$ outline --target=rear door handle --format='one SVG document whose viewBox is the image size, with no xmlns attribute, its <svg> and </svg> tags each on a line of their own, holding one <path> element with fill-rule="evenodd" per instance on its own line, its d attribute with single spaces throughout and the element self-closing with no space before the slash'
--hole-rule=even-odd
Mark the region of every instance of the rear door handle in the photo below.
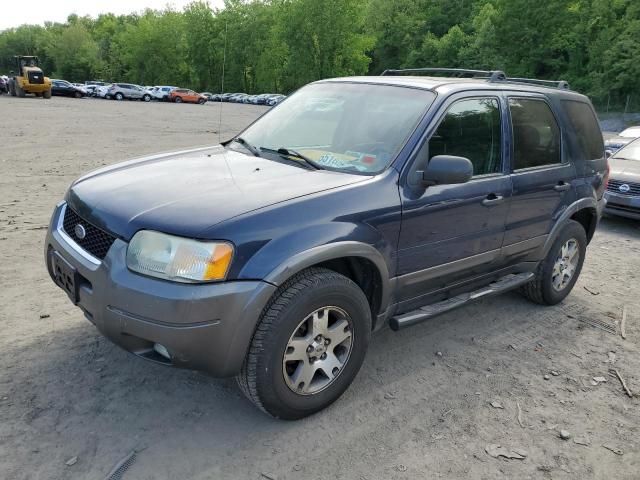
<svg viewBox="0 0 640 480">
<path fill-rule="evenodd" d="M 571 187 L 572 186 L 568 183 L 564 182 L 561 182 L 554 186 L 554 190 L 560 192 L 569 190 Z"/>
<path fill-rule="evenodd" d="M 482 200 L 482 204 L 485 206 L 489 207 L 494 206 L 500 204 L 504 202 L 504 197 L 500 195 L 496 195 L 492 193 L 493 194 L 489 194 L 486 198 Z"/>
</svg>

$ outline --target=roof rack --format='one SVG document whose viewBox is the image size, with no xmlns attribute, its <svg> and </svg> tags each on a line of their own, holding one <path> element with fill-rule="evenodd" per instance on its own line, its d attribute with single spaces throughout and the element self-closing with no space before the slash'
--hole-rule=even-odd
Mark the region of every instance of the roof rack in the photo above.
<svg viewBox="0 0 640 480">
<path fill-rule="evenodd" d="M 569 90 L 570 86 L 568 82 L 564 80 L 547 80 L 524 78 L 508 77 L 504 79 L 508 82 L 530 84 L 544 86 L 561 89 L 565 89 Z"/>
<path fill-rule="evenodd" d="M 441 73 L 450 74 L 450 76 L 459 77 L 470 76 L 473 78 L 486 78 L 490 81 L 495 81 L 504 80 L 506 76 L 503 71 L 495 70 L 493 71 L 483 70 L 463 69 L 453 68 L 415 68 L 409 69 L 385 70 L 381 75 L 383 76 L 403 74 L 424 73 Z"/>
<path fill-rule="evenodd" d="M 479 70 L 451 68 L 415 68 L 411 69 L 389 69 L 384 71 L 381 76 L 422 73 L 420 74 L 449 74 L 449 76 L 459 78 L 469 77 L 486 79 L 491 82 L 503 81 L 508 82 L 537 85 L 554 88 L 570 90 L 570 86 L 568 82 L 563 80 L 547 80 L 512 77 L 507 77 L 504 72 L 497 70 Z"/>
</svg>

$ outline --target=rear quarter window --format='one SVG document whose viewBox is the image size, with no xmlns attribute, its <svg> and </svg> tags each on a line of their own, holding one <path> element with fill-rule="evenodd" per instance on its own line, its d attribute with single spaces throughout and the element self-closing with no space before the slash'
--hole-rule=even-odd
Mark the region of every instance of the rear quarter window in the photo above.
<svg viewBox="0 0 640 480">
<path fill-rule="evenodd" d="M 594 113 L 590 105 L 584 102 L 569 100 L 563 100 L 562 104 L 568 115 L 569 121 L 577 137 L 576 140 L 579 150 L 579 158 L 587 160 L 601 159 L 604 155 L 604 146 L 602 133 Z"/>
</svg>

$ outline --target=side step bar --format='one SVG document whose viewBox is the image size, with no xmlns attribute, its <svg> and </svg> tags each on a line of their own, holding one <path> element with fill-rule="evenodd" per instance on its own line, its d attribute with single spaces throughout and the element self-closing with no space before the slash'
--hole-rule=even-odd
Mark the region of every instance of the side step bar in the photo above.
<svg viewBox="0 0 640 480">
<path fill-rule="evenodd" d="M 534 277 L 534 273 L 530 272 L 515 274 L 509 274 L 492 283 L 487 286 L 475 291 L 461 294 L 439 302 L 422 307 L 416 310 L 392 317 L 388 322 L 392 330 L 396 331 L 406 327 L 414 325 L 474 301 L 478 299 L 499 294 L 514 289 L 531 281 Z"/>
</svg>

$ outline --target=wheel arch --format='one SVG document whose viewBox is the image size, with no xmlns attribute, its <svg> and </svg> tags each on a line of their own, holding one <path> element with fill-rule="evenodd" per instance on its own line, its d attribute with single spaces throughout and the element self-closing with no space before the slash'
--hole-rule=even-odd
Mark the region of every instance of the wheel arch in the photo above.
<svg viewBox="0 0 640 480">
<path fill-rule="evenodd" d="M 341 274 L 355 282 L 363 291 L 369 302 L 372 315 L 372 321 L 375 327 L 376 317 L 388 307 L 390 295 L 389 272 L 386 263 L 382 255 L 377 249 L 370 245 L 354 241 L 343 241 L 314 247 L 296 254 L 292 256 L 269 273 L 264 280 L 277 286 L 281 285 L 298 273 L 309 268 L 316 267 L 325 268 Z"/>
<path fill-rule="evenodd" d="M 544 258 L 547 254 L 561 230 L 567 222 L 573 220 L 578 222 L 585 230 L 588 243 L 592 239 L 600 217 L 600 210 L 598 202 L 595 198 L 590 197 L 588 198 L 583 198 L 571 204 L 558 215 L 554 224 L 542 248 L 540 258 Z"/>
</svg>

